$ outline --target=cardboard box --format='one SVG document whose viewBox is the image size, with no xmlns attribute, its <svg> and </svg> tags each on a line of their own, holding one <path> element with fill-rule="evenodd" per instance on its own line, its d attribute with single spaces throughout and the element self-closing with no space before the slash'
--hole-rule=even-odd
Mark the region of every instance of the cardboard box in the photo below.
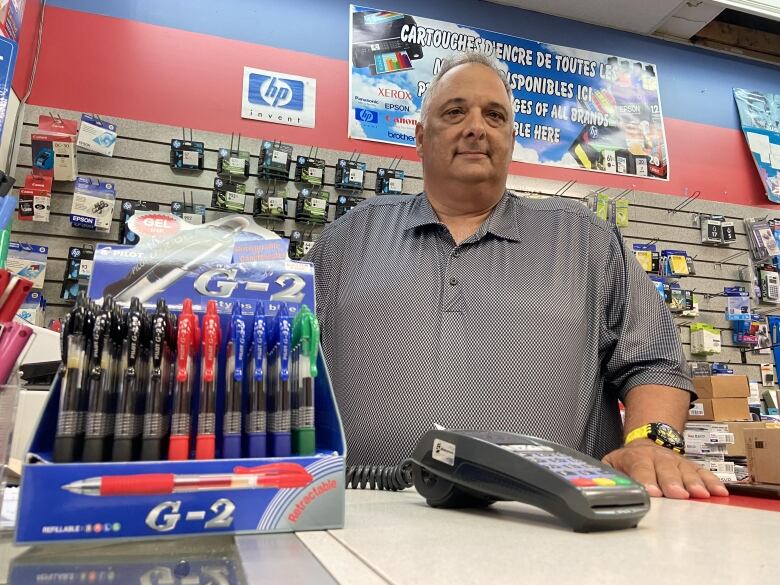
<svg viewBox="0 0 780 585">
<path fill-rule="evenodd" d="M 730 398 L 698 399 L 694 401 L 688 416 L 688 420 L 723 421 L 727 421 L 750 420 L 751 418 L 746 396 L 741 398 Z"/>
<path fill-rule="evenodd" d="M 747 457 L 747 452 L 745 440 L 745 431 L 748 429 L 761 429 L 766 427 L 766 423 L 762 422 L 753 421 L 751 422 L 728 422 L 730 432 L 734 435 L 735 439 L 734 443 L 728 446 L 727 452 L 729 456 L 736 457 Z"/>
<path fill-rule="evenodd" d="M 693 382 L 694 388 L 699 398 L 736 398 L 749 397 L 750 393 L 749 382 L 747 376 L 741 375 L 719 375 L 715 376 L 699 376 L 693 378 Z"/>
<path fill-rule="evenodd" d="M 748 469 L 751 482 L 756 483 L 763 483 L 780 484 L 780 428 L 746 429 L 744 434 L 746 439 L 748 462 Z"/>
</svg>

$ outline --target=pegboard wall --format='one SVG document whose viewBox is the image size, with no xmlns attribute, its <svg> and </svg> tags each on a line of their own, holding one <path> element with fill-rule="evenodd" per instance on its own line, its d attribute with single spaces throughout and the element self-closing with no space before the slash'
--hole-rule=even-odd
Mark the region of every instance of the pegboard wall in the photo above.
<svg viewBox="0 0 780 585">
<path fill-rule="evenodd" d="M 111 181 L 116 185 L 117 201 L 110 233 L 98 233 L 72 228 L 69 219 L 73 194 L 73 183 L 55 182 L 52 194 L 50 222 L 41 223 L 13 220 L 13 240 L 49 246 L 49 258 L 44 289 L 47 304 L 47 320 L 57 318 L 68 311 L 72 303 L 59 299 L 69 247 L 89 243 L 118 242 L 121 201 L 144 200 L 161 203 L 161 211 L 168 211 L 171 201 L 181 201 L 186 191 L 188 201 L 191 191 L 195 203 L 207 205 L 206 221 L 227 213 L 210 206 L 219 148 L 230 146 L 231 136 L 194 130 L 193 139 L 205 143 L 205 170 L 196 174 L 174 172 L 169 166 L 171 139 L 183 136 L 181 128 L 111 117 L 118 128 L 119 136 L 112 158 L 81 151 L 78 155 L 79 175 Z M 696 276 L 682 277 L 681 286 L 706 297 L 700 302 L 700 315 L 696 320 L 710 324 L 722 330 L 723 352 L 706 359 L 730 364 L 736 372 L 748 375 L 753 380 L 760 379 L 759 363 L 773 361 L 771 355 L 744 353 L 731 343 L 730 325 L 724 318 L 726 299 L 719 295 L 725 286 L 750 285 L 741 280 L 739 269 L 747 263 L 749 248 L 742 219 L 767 216 L 766 209 L 694 199 L 678 210 L 683 198 L 631 190 L 627 195 L 630 205 L 630 225 L 622 230 L 626 245 L 657 240 L 658 249 L 670 248 L 684 250 L 695 259 Z M 53 113 L 64 118 L 80 119 L 80 112 L 28 106 L 25 111 L 15 174 L 18 186 L 31 171 L 30 135 L 36 128 L 39 115 Z M 735 222 L 737 241 L 728 246 L 716 247 L 701 244 L 700 230 L 693 222 L 698 213 L 720 214 Z M 251 152 L 250 176 L 246 183 L 245 214 L 252 214 L 255 188 L 265 184 L 257 175 L 261 138 L 274 139 L 273 135 L 241 138 L 241 149 Z M 552 196 L 564 189 L 560 182 L 512 175 L 508 179 L 508 188 L 520 193 Z M 329 221 L 333 221 L 338 193 L 334 186 L 335 166 L 339 158 L 350 158 L 354 153 L 319 149 L 317 156 L 327 161 L 322 189 L 330 192 Z M 291 181 L 288 185 L 287 219 L 275 225 L 257 219 L 261 226 L 284 230 L 287 235 L 295 228 L 310 232 L 312 227 L 294 222 L 296 196 L 300 186 Z M 422 190 L 422 170 L 420 162 L 404 160 L 398 167 L 406 173 L 404 193 L 415 194 Z M 355 196 L 372 197 L 377 167 L 387 167 L 391 161 L 380 157 L 361 155 L 360 160 L 367 163 L 366 190 Z M 561 196 L 580 200 L 598 187 L 598 175 L 593 173 L 593 185 L 573 184 Z M 690 354 L 690 319 L 676 318 L 686 356 Z M 310 155 L 310 145 L 294 145 L 294 155 Z M 758 307 L 758 312 L 780 312 L 780 306 Z M 323 227 L 313 227 L 314 239 Z M 611 190 L 614 198 L 619 190 Z"/>
</svg>

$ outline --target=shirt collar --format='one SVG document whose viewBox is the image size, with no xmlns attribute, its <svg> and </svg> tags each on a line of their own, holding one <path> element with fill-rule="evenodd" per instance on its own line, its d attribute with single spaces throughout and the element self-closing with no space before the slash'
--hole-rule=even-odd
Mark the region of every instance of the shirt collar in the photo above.
<svg viewBox="0 0 780 585">
<path fill-rule="evenodd" d="M 513 208 L 514 204 L 514 197 L 510 192 L 506 191 L 489 216 L 473 237 L 476 241 L 481 239 L 487 232 L 501 238 L 514 241 L 520 241 L 520 231 Z M 429 225 L 442 225 L 424 192 L 415 198 L 409 210 L 404 229 L 408 230 Z"/>
</svg>

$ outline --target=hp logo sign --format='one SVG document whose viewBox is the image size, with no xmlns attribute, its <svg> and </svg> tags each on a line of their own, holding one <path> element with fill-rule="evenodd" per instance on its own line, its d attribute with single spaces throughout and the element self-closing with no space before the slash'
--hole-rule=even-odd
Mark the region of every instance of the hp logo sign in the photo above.
<svg viewBox="0 0 780 585">
<path fill-rule="evenodd" d="M 251 73 L 249 79 L 249 93 L 248 98 L 251 103 L 267 106 L 295 110 L 303 110 L 304 96 L 304 85 L 301 81 L 275 76 L 269 76 Z"/>
<path fill-rule="evenodd" d="M 355 118 L 360 121 L 366 123 L 370 123 L 377 124 L 379 119 L 379 114 L 372 110 L 360 108 L 355 108 Z"/>
</svg>

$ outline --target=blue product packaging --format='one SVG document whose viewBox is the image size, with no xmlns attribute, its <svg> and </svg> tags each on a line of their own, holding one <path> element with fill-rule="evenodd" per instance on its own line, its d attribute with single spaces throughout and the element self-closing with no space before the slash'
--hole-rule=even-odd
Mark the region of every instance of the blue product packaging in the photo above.
<svg viewBox="0 0 780 585">
<path fill-rule="evenodd" d="M 169 536 L 279 532 L 341 528 L 344 522 L 345 440 L 323 353 L 317 355 L 317 375 L 312 384 L 316 447 L 314 455 L 273 457 L 273 425 L 269 418 L 267 456 L 250 456 L 248 417 L 242 431 L 241 457 L 231 440 L 229 450 L 223 454 L 227 383 L 240 378 L 229 375 L 232 346 L 229 334 L 242 319 L 244 331 L 251 332 L 258 316 L 273 330 L 284 319 L 292 321 L 304 304 L 315 312 L 313 265 L 287 259 L 287 241 L 240 215 L 229 215 L 196 227 L 171 214 L 152 213 L 130 217 L 128 227 L 140 237 L 136 247 L 103 243 L 96 248 L 88 296 L 99 304 L 108 293 L 124 308 L 137 297 L 148 312 L 163 298 L 172 312 L 179 312 L 188 298 L 199 321 L 208 306 L 215 307 L 224 337 L 215 359 L 219 373 L 215 378 L 216 451 L 212 457 L 198 459 L 193 435 L 187 460 L 54 463 L 54 449 L 63 382 L 55 379 L 23 468 L 15 542 L 22 544 L 60 541 L 157 538 Z M 248 414 L 249 396 L 241 397 L 242 414 Z M 254 375 L 248 356 L 244 380 Z M 195 398 L 191 412 L 198 412 L 199 404 Z"/>
</svg>

